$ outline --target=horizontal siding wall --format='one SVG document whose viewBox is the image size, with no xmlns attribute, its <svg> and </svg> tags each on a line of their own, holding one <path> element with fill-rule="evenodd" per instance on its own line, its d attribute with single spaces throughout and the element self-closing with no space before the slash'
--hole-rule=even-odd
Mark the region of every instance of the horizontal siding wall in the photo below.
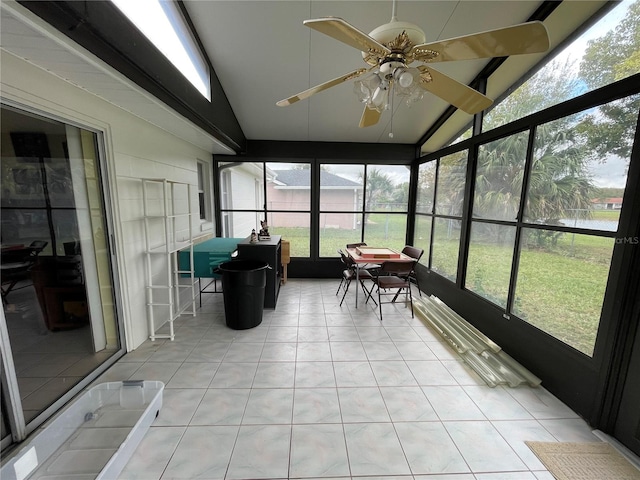
<svg viewBox="0 0 640 480">
<path fill-rule="evenodd" d="M 211 158 L 210 153 L 180 139 L 126 111 L 21 59 L 2 51 L 0 59 L 2 64 L 1 78 L 2 98 L 12 103 L 21 104 L 86 128 L 103 132 L 106 154 L 106 167 L 111 180 L 110 189 L 113 211 L 115 242 L 120 280 L 121 293 L 119 301 L 122 307 L 128 351 L 134 349 L 148 338 L 147 317 L 145 303 L 145 248 L 141 178 L 165 178 L 194 185 L 194 205 L 197 209 L 197 159 L 206 160 Z M 196 234 L 211 234 L 214 230 L 201 232 L 199 221 L 196 217 Z"/>
</svg>

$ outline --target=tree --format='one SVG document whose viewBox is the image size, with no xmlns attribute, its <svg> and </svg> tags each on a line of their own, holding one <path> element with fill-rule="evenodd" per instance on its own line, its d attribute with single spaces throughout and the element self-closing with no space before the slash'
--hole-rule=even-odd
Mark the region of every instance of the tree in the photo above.
<svg viewBox="0 0 640 480">
<path fill-rule="evenodd" d="M 590 40 L 580 65 L 580 75 L 591 90 L 617 81 L 640 72 L 640 1 L 635 1 L 629 8 L 625 17 L 615 29 L 596 39 Z M 634 138 L 633 132 L 637 121 L 640 108 L 640 95 L 635 95 L 598 107 L 597 112 L 587 116 L 578 128 L 587 138 L 594 156 L 603 160 L 611 153 L 624 158 L 629 158 Z"/>
<path fill-rule="evenodd" d="M 629 158 L 640 104 L 640 96 L 636 95 L 600 107 L 594 111 L 577 114 L 538 126 L 535 132 L 535 146 L 524 215 L 526 221 L 555 225 L 565 218 L 587 217 L 590 213 L 592 199 L 599 194 L 590 175 L 589 164 L 594 159 L 604 162 L 612 154 Z M 486 115 L 483 127 L 488 130 L 574 97 L 580 93 L 612 83 L 640 71 L 640 1 L 636 1 L 629 9 L 626 16 L 615 29 L 596 39 L 590 41 L 585 54 L 578 65 L 572 61 L 553 61 L 538 72 Z M 522 139 L 518 135 L 502 139 L 480 148 L 474 197 L 474 216 L 504 219 L 509 219 L 517 213 L 521 180 L 518 167 L 524 157 Z"/>
<path fill-rule="evenodd" d="M 386 174 L 377 169 L 373 168 L 367 172 L 366 185 L 365 210 L 370 211 L 375 210 L 378 204 L 389 202 L 389 198 L 394 189 L 393 183 L 390 177 Z"/>
<path fill-rule="evenodd" d="M 468 152 L 466 149 L 443 157 L 439 160 L 435 213 L 441 215 L 462 216 L 462 208 L 464 199 Z"/>
<path fill-rule="evenodd" d="M 589 172 L 584 138 L 572 128 L 575 118 L 567 117 L 537 127 L 528 191 L 523 193 L 523 182 L 524 162 L 529 136 L 528 132 L 518 133 L 481 146 L 479 150 L 474 196 L 473 218 L 514 221 L 520 208 L 521 196 L 526 194 L 524 218 L 527 222 L 550 225 L 559 224 L 562 219 L 588 216 L 591 209 L 591 201 L 596 191 Z M 549 241 L 555 243 L 559 234 L 536 230 L 534 235 L 538 245 L 542 246 Z M 483 233 L 492 237 L 492 242 L 499 242 L 506 229 L 484 225 Z"/>
<path fill-rule="evenodd" d="M 569 120 L 565 118 L 539 126 L 536 132 L 536 140 L 525 213 L 525 219 L 530 222 L 541 222 L 547 224 L 557 224 L 563 218 L 589 217 L 591 207 L 591 201 L 595 195 L 596 189 L 590 174 L 584 140 L 571 126 L 566 124 Z"/>
<path fill-rule="evenodd" d="M 474 196 L 473 217 L 478 218 L 483 218 L 512 221 L 516 219 L 519 208 L 523 179 L 524 163 L 526 156 L 528 137 L 527 132 L 522 132 L 481 146 L 478 151 L 478 162 Z"/>
<path fill-rule="evenodd" d="M 395 209 L 400 208 L 405 209 L 407 208 L 409 192 L 409 182 L 403 182 L 395 187 L 391 195 L 391 200 Z"/>
<path fill-rule="evenodd" d="M 487 113 L 483 121 L 483 130 L 487 131 L 552 106 L 575 96 L 575 92 L 583 89 L 577 75 L 578 69 L 575 61 L 567 59 L 563 61 L 557 59 L 550 62 Z"/>
<path fill-rule="evenodd" d="M 597 88 L 614 82 L 633 74 L 640 72 L 640 1 L 637 1 L 629 6 L 626 16 L 622 19 L 615 29 L 598 38 L 589 41 L 580 65 L 580 75 L 591 89 Z"/>
<path fill-rule="evenodd" d="M 435 176 L 437 161 L 431 161 L 420 166 L 418 176 L 418 189 L 416 205 L 416 210 L 421 213 L 432 213 L 434 192 L 435 190 Z"/>
</svg>

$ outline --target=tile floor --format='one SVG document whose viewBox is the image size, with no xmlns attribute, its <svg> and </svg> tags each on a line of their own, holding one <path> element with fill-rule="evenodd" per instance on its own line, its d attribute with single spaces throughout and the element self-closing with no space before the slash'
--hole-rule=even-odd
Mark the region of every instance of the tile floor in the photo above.
<svg viewBox="0 0 640 480">
<path fill-rule="evenodd" d="M 120 479 L 242 479 L 339 478 L 453 480 L 553 480 L 523 441 L 600 441 L 583 420 L 543 388 L 489 388 L 427 327 L 403 305 L 385 305 L 383 323 L 373 305 L 355 307 L 352 290 L 341 308 L 336 293 L 338 281 L 291 280 L 282 288 L 276 310 L 266 310 L 261 326 L 240 332 L 225 327 L 222 295 L 206 295 L 196 317 L 183 317 L 176 325 L 176 341 L 148 341 L 116 363 L 99 381 L 134 379 L 165 381 L 164 403 L 159 415 L 121 474 Z"/>
</svg>

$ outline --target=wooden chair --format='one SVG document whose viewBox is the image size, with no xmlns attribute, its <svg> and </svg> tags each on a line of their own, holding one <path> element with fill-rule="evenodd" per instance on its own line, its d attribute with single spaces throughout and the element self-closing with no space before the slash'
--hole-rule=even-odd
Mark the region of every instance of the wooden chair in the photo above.
<svg viewBox="0 0 640 480">
<path fill-rule="evenodd" d="M 371 273 L 363 269 L 358 270 L 352 259 L 341 250 L 338 250 L 338 253 L 345 268 L 342 273 L 341 282 L 336 293 L 336 297 L 342 287 L 344 293 L 339 306 L 341 306 L 345 298 L 352 280 L 356 279 L 356 275 L 367 299 L 365 302 L 371 297 L 371 292 L 374 288 L 374 284 L 368 291 L 365 285 L 365 280 L 369 280 L 373 282 L 374 278 Z"/>
<path fill-rule="evenodd" d="M 380 309 L 380 317 L 382 322 L 382 303 L 395 303 L 397 298 L 401 293 L 405 293 L 405 303 L 409 303 L 411 309 L 412 319 L 414 315 L 412 301 L 411 282 L 409 278 L 409 274 L 413 269 L 416 262 L 411 260 L 382 263 L 378 277 L 374 277 L 374 282 L 377 286 L 378 300 L 378 305 Z M 383 301 L 383 297 L 394 296 L 390 301 Z"/>
</svg>

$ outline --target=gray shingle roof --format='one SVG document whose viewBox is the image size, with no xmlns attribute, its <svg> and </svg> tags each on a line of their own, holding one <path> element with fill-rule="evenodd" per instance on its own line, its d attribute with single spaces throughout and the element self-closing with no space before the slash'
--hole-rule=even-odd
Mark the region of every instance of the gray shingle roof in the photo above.
<svg viewBox="0 0 640 480">
<path fill-rule="evenodd" d="M 277 175 L 275 180 L 277 183 L 281 183 L 287 186 L 301 186 L 310 187 L 310 175 L 308 170 L 272 170 Z M 333 174 L 325 171 L 321 171 L 321 185 L 324 187 L 361 187 L 361 184 Z"/>
</svg>

